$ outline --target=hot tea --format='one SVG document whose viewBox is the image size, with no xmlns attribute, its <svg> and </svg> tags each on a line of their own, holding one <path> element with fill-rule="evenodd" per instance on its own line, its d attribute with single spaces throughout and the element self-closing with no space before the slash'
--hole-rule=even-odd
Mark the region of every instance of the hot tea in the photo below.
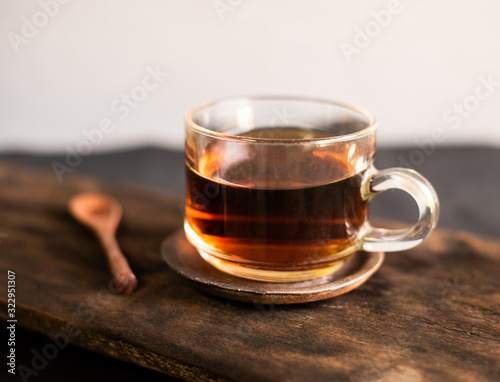
<svg viewBox="0 0 500 382">
<path fill-rule="evenodd" d="M 313 150 L 302 156 L 295 155 L 281 146 L 263 151 L 243 150 L 228 154 L 226 149 L 215 144 L 199 161 L 204 164 L 202 174 L 187 164 L 187 193 L 186 222 L 191 230 L 205 243 L 216 250 L 215 256 L 235 264 L 241 263 L 248 267 L 281 270 L 298 270 L 324 267 L 327 263 L 355 252 L 360 229 L 366 219 L 367 203 L 361 196 L 361 184 L 365 169 L 350 168 L 348 156 L 341 153 L 318 151 Z M 259 129 L 238 136 L 257 137 L 271 137 L 275 139 L 308 139 L 328 136 L 324 131 L 291 127 Z M 318 179 L 331 179 L 320 183 Z"/>
</svg>

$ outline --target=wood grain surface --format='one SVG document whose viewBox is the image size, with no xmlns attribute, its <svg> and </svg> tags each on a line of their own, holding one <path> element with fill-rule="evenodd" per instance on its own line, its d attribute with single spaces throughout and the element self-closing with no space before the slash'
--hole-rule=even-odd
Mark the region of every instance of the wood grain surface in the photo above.
<svg viewBox="0 0 500 382">
<path fill-rule="evenodd" d="M 69 342 L 88 349 L 163 372 L 186 380 L 201 381 L 446 381 L 499 381 L 500 375 L 500 241 L 452 231 L 438 230 L 418 248 L 401 253 L 389 254 L 379 271 L 361 287 L 345 295 L 313 303 L 293 305 L 257 305 L 226 300 L 205 294 L 169 269 L 160 257 L 159 248 L 161 241 L 182 224 L 182 200 L 157 190 L 128 185 L 111 186 L 86 178 L 58 181 L 52 172 L 43 173 L 0 162 L 0 317 L 7 319 L 7 269 L 16 272 L 16 324 L 47 335 L 47 344 Z M 138 278 L 138 290 L 130 296 L 116 294 L 111 285 L 104 255 L 92 233 L 71 218 L 67 210 L 67 200 L 80 191 L 101 191 L 115 195 L 124 205 L 124 217 L 118 232 L 118 240 Z M 31 360 L 18 360 L 19 364 L 32 368 Z"/>
</svg>

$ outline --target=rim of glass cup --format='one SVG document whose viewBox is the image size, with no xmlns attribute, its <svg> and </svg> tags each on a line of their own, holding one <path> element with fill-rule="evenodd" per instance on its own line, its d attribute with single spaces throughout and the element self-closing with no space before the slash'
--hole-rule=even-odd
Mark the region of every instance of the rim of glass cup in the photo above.
<svg viewBox="0 0 500 382">
<path fill-rule="evenodd" d="M 215 137 L 225 140 L 238 141 L 286 144 L 310 142 L 332 143 L 356 139 L 374 133 L 377 127 L 377 123 L 373 115 L 367 111 L 359 107 L 336 101 L 321 98 L 298 96 L 285 96 L 273 95 L 271 96 L 251 96 L 229 97 L 223 98 L 202 104 L 187 111 L 185 115 L 185 122 L 188 127 L 204 135 Z M 208 129 L 195 123 L 192 118 L 195 113 L 203 109 L 227 102 L 252 101 L 256 100 L 279 101 L 303 101 L 333 105 L 354 111 L 366 118 L 368 122 L 368 126 L 357 132 L 348 134 L 329 137 L 294 139 L 279 139 L 256 137 L 241 136 L 223 133 Z"/>
</svg>

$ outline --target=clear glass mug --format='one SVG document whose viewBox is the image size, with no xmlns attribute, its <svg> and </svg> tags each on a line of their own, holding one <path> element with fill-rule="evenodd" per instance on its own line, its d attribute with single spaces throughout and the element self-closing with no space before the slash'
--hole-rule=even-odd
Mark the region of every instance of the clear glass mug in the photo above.
<svg viewBox="0 0 500 382">
<path fill-rule="evenodd" d="M 224 272 L 248 279 L 272 282 L 294 282 L 325 276 L 339 267 L 345 259 L 357 251 L 402 251 L 418 245 L 436 226 L 439 208 L 437 195 L 429 182 L 414 170 L 395 168 L 380 171 L 374 168 L 376 122 L 372 115 L 358 108 L 326 100 L 290 97 L 247 97 L 221 100 L 194 108 L 186 113 L 186 167 L 187 181 L 186 212 L 184 226 L 186 236 L 206 261 Z M 415 199 L 419 210 L 418 222 L 406 229 L 390 229 L 373 227 L 367 219 L 368 203 L 373 196 L 390 188 L 404 190 Z"/>
</svg>

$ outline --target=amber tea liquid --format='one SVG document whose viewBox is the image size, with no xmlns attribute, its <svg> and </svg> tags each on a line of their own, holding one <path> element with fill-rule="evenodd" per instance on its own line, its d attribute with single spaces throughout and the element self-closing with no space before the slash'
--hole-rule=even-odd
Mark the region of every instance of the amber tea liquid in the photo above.
<svg viewBox="0 0 500 382">
<path fill-rule="evenodd" d="M 265 155 L 259 152 L 242 152 L 228 153 L 215 144 L 212 150 L 204 154 L 204 175 L 187 165 L 187 191 L 186 226 L 198 243 L 202 242 L 209 255 L 232 265 L 280 271 L 300 271 L 307 269 L 323 267 L 355 251 L 360 230 L 366 218 L 367 204 L 360 192 L 364 169 L 348 177 L 325 183 L 310 185 L 311 180 L 326 173 L 328 179 L 336 179 L 337 174 L 353 173 L 344 157 L 335 153 L 313 158 L 301 157 L 284 151 L 279 146 L 267 151 Z M 326 136 L 322 131 L 294 128 L 257 129 L 241 135 L 286 138 L 314 138 Z"/>
</svg>

